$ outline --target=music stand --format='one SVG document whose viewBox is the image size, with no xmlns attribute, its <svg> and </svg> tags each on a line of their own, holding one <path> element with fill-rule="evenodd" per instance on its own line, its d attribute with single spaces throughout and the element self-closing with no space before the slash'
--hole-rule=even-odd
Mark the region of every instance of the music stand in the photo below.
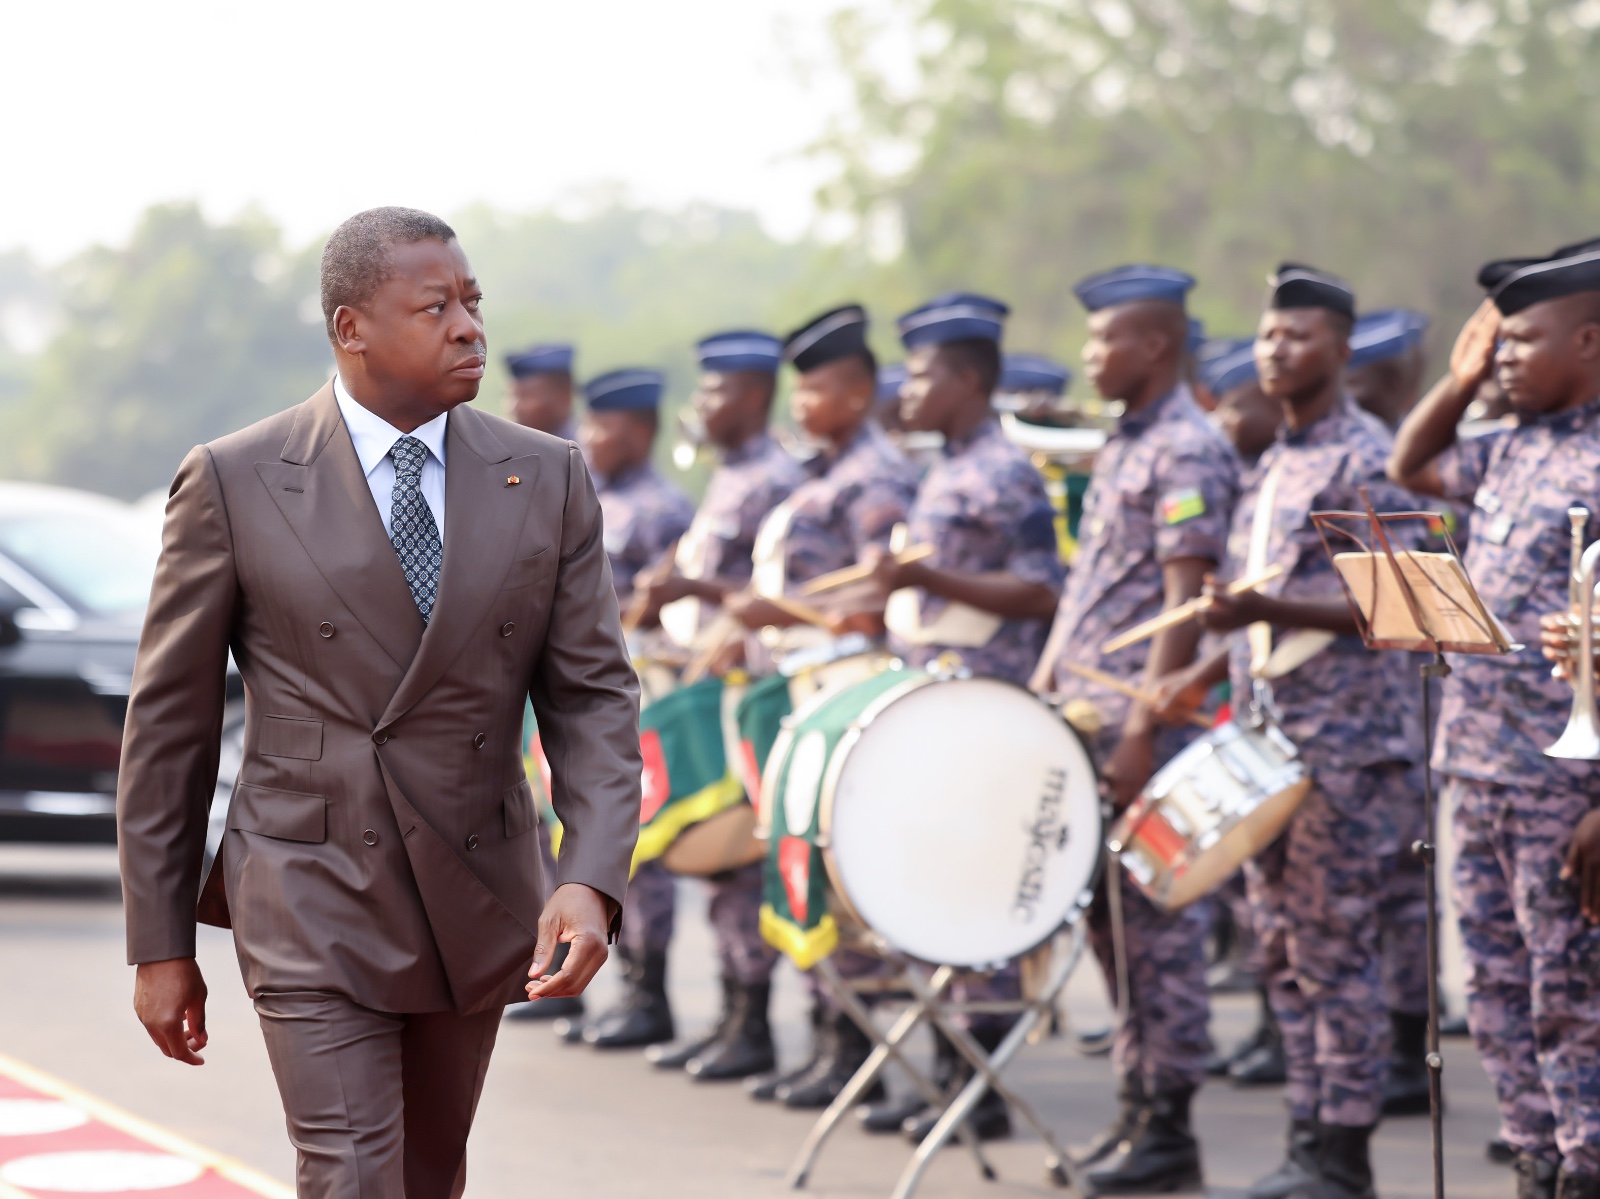
<svg viewBox="0 0 1600 1199">
<path fill-rule="evenodd" d="M 1486 608 L 1467 574 L 1442 514 L 1426 512 L 1376 512 L 1364 487 L 1359 489 L 1365 512 L 1324 511 L 1309 514 L 1334 567 L 1364 644 L 1370 649 L 1428 652 L 1433 659 L 1421 666 L 1423 743 L 1424 836 L 1411 847 L 1425 865 L 1428 1027 L 1427 1035 L 1434 1198 L 1444 1199 L 1442 1120 L 1442 1057 L 1440 1052 L 1439 923 L 1437 900 L 1431 683 L 1452 673 L 1443 653 L 1499 655 L 1518 649 L 1496 617 Z M 1396 547 L 1388 532 L 1391 525 L 1422 520 L 1442 534 L 1445 552 L 1424 553 Z M 1329 535 L 1356 543 L 1360 551 L 1335 553 Z M 1346 526 L 1351 521 L 1366 522 L 1371 540 L 1364 541 Z"/>
</svg>

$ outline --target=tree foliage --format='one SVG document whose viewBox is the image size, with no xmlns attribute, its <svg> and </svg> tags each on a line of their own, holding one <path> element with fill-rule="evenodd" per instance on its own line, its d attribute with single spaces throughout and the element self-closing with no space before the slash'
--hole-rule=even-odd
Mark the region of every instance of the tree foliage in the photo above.
<svg viewBox="0 0 1600 1199">
<path fill-rule="evenodd" d="M 886 31 L 860 9 L 842 13 L 834 27 L 839 60 L 855 84 L 854 118 L 826 143 L 842 167 L 825 199 L 860 218 L 862 230 L 897 224 L 904 247 L 902 269 L 925 289 L 959 285 L 984 287 L 1015 302 L 1014 341 L 1070 352 L 1079 315 L 1069 287 L 1084 273 L 1123 261 L 1154 260 L 1191 269 L 1201 280 L 1195 307 L 1215 327 L 1248 328 L 1259 305 L 1264 275 L 1282 258 L 1306 260 L 1349 277 L 1367 307 L 1405 303 L 1457 320 L 1477 301 L 1474 270 L 1486 257 L 1541 252 L 1595 233 L 1600 187 L 1600 8 L 1598 0 L 911 0 L 899 9 L 916 50 L 914 79 L 908 86 L 882 65 Z"/>
</svg>

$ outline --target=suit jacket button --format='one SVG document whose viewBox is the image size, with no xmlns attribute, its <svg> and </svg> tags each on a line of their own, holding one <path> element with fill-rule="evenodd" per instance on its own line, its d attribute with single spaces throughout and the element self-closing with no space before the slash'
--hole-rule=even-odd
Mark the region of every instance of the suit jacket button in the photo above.
<svg viewBox="0 0 1600 1199">
<path fill-rule="evenodd" d="M 375 744 L 382 745 L 386 743 L 389 735 L 385 732 L 378 732 L 373 735 L 372 739 Z"/>
<path fill-rule="evenodd" d="M 362 834 L 362 839 L 365 844 L 369 846 L 376 846 L 379 840 L 379 836 L 374 830 L 368 829 Z"/>
<path fill-rule="evenodd" d="M 509 637 L 513 632 L 515 627 L 514 622 L 507 622 L 500 628 L 500 635 L 503 637 Z"/>
<path fill-rule="evenodd" d="M 467 837 L 465 844 L 468 851 L 475 850 L 479 845 L 479 838 L 477 834 L 472 834 Z"/>
<path fill-rule="evenodd" d="M 483 748 L 486 743 L 486 734 L 481 732 L 474 736 L 473 741 L 474 746 L 479 749 Z"/>
<path fill-rule="evenodd" d="M 332 638 L 335 632 L 335 627 L 330 623 L 324 622 L 319 625 L 319 634 L 324 638 Z"/>
</svg>

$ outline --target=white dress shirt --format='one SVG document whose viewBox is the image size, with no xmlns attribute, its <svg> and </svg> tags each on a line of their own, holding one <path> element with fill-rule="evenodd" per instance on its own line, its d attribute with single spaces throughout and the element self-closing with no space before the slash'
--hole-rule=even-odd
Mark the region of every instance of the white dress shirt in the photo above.
<svg viewBox="0 0 1600 1199">
<path fill-rule="evenodd" d="M 385 530 L 391 537 L 392 499 L 395 478 L 394 462 L 389 453 L 396 441 L 406 435 L 352 398 L 336 373 L 333 382 L 335 397 Z M 423 442 L 429 451 L 421 472 L 420 489 L 433 515 L 442 547 L 445 525 L 445 448 L 448 413 L 444 413 L 421 425 L 410 434 Z"/>
</svg>

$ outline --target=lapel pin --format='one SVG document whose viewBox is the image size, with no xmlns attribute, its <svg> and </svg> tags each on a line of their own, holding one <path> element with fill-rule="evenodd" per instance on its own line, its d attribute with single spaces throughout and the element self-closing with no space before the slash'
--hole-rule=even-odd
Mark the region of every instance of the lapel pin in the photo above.
<svg viewBox="0 0 1600 1199">
<path fill-rule="evenodd" d="M 520 483 L 520 477 L 516 475 L 510 475 L 506 481 L 507 485 L 516 485 Z"/>
</svg>

